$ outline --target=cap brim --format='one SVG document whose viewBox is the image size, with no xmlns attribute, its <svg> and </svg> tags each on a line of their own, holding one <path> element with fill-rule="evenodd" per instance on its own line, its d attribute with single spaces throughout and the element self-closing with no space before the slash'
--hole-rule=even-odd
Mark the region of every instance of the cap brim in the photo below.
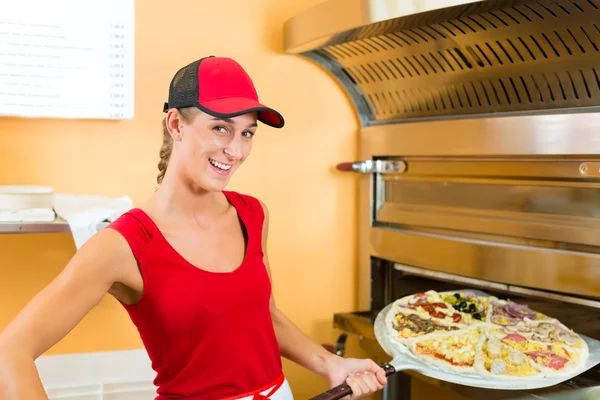
<svg viewBox="0 0 600 400">
<path fill-rule="evenodd" d="M 251 99 L 245 98 L 224 98 L 205 102 L 196 105 L 197 108 L 206 113 L 219 118 L 231 118 L 251 112 L 257 112 L 257 119 L 267 125 L 277 128 L 283 127 L 285 123 L 284 119 L 280 113 L 273 109 Z"/>
</svg>

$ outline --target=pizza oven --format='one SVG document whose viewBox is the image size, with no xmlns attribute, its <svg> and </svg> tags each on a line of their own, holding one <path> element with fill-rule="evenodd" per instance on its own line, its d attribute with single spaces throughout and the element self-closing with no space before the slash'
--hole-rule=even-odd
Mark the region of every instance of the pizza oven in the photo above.
<svg viewBox="0 0 600 400">
<path fill-rule="evenodd" d="M 341 335 L 332 350 L 347 356 L 346 338 L 357 337 L 363 350 L 380 363 L 390 360 L 374 339 L 373 322 L 379 310 L 399 297 L 420 291 L 474 288 L 522 303 L 557 318 L 577 332 L 600 340 L 600 112 L 600 0 L 472 1 L 467 0 L 427 1 L 328 0 L 288 20 L 285 26 L 286 51 L 312 60 L 325 68 L 349 95 L 361 123 L 358 160 L 339 160 L 338 169 L 356 175 L 359 188 L 359 309 L 341 311 L 332 318 Z M 556 387 L 530 392 L 505 392 L 477 389 L 436 381 L 414 373 L 396 373 L 378 399 L 409 399 L 424 391 L 451 399 L 544 398 L 550 393 L 600 385 L 600 367 Z"/>
</svg>

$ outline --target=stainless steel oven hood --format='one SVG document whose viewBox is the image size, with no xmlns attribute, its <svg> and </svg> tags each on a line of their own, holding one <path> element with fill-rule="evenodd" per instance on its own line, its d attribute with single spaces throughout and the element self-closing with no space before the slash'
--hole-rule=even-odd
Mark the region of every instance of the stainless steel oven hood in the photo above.
<svg viewBox="0 0 600 400">
<path fill-rule="evenodd" d="M 364 125 L 432 119 L 505 114 L 537 114 L 596 111 L 600 103 L 600 0 L 492 0 L 484 1 L 452 0 L 328 0 L 288 20 L 284 27 L 286 52 L 302 55 L 322 65 L 337 78 L 351 97 Z"/>
<path fill-rule="evenodd" d="M 413 16 L 419 13 L 434 11 L 442 9 L 446 10 L 459 5 L 488 3 L 484 0 L 400 0 L 396 1 L 380 0 L 330 0 L 319 4 L 292 18 L 285 25 L 285 46 L 287 51 L 297 53 L 338 42 L 341 37 L 349 31 L 379 22 L 390 21 Z"/>
</svg>

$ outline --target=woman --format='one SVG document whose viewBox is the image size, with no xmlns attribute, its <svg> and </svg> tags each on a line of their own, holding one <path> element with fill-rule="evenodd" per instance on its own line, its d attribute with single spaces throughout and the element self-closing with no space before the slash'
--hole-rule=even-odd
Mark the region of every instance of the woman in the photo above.
<svg viewBox="0 0 600 400">
<path fill-rule="evenodd" d="M 386 381 L 384 371 L 371 360 L 344 359 L 330 353 L 303 334 L 277 307 L 272 295 L 268 258 L 265 252 L 268 232 L 268 210 L 262 202 L 250 196 L 224 190 L 232 175 L 249 155 L 258 121 L 281 129 L 285 121 L 278 112 L 259 103 L 252 81 L 240 65 L 229 58 L 206 57 L 181 68 L 171 82 L 163 129 L 163 143 L 160 153 L 158 189 L 143 207 L 132 209 L 87 242 L 75 255 L 61 274 L 32 300 L 0 335 L 0 400 L 27 399 L 47 399 L 33 361 L 65 336 L 108 291 L 121 303 L 138 329 L 155 371 L 158 399 L 222 399 L 257 398 L 292 399 L 291 391 L 282 372 L 281 355 L 326 378 L 332 386 L 347 381 L 354 393 L 349 399 L 362 398 L 382 388 Z"/>
</svg>

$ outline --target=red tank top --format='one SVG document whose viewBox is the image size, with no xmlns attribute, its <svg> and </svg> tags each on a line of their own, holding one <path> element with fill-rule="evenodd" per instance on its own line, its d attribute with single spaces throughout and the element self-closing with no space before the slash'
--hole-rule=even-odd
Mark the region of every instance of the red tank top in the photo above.
<svg viewBox="0 0 600 400">
<path fill-rule="evenodd" d="M 167 241 L 148 215 L 136 208 L 124 214 L 109 226 L 122 234 L 129 244 L 138 263 L 144 282 L 143 297 L 137 304 L 130 306 L 122 303 L 138 330 L 156 373 L 154 384 L 158 387 L 156 400 L 179 399 L 193 400 L 216 399 L 234 396 L 264 387 L 282 375 L 281 359 L 269 309 L 271 286 L 263 259 L 262 236 L 264 213 L 260 202 L 255 198 L 233 192 L 223 192 L 237 211 L 247 233 L 246 257 L 237 269 L 229 273 L 214 273 L 200 269 L 186 261 Z"/>
</svg>

